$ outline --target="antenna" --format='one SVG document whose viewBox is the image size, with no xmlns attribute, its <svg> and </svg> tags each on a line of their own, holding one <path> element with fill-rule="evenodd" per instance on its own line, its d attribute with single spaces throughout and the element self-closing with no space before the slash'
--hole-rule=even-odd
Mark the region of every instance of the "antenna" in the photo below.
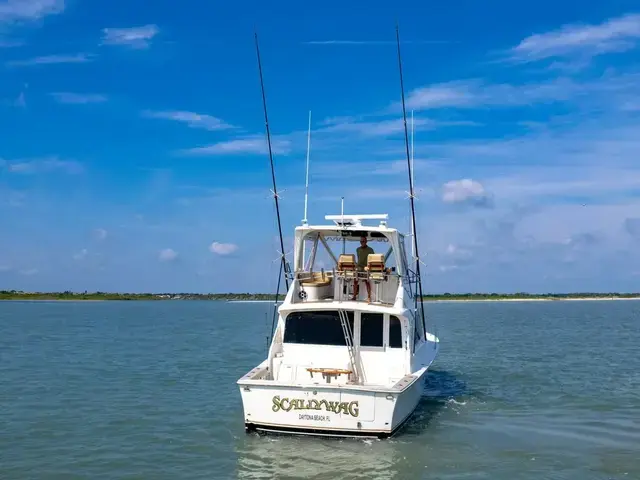
<svg viewBox="0 0 640 480">
<path fill-rule="evenodd" d="M 302 221 L 304 225 L 307 225 L 307 213 L 308 195 L 309 173 L 309 166 L 310 146 L 311 124 L 311 111 L 309 111 L 308 132 L 307 145 L 306 168 L 305 192 L 304 209 L 304 217 Z"/>
<path fill-rule="evenodd" d="M 344 197 L 341 197 L 341 224 L 344 228 Z M 343 237 L 342 253 L 345 254 L 346 250 L 346 239 Z"/>
<path fill-rule="evenodd" d="M 411 212 L 412 216 L 413 244 L 415 250 L 416 274 L 419 291 L 421 310 L 421 317 L 424 331 L 426 336 L 426 330 L 424 314 L 423 294 L 420 270 L 420 263 L 417 239 L 414 199 L 414 191 L 412 165 L 409 147 L 404 90 L 402 68 L 399 33 L 399 28 L 396 22 L 396 33 L 397 51 L 399 72 L 402 103 L 405 140 L 409 179 Z M 417 308 L 417 298 L 414 304 Z"/>
<path fill-rule="evenodd" d="M 260 80 L 262 94 L 263 106 L 267 139 L 273 186 L 273 191 L 272 191 L 275 203 L 280 242 L 282 265 L 284 271 L 286 288 L 289 289 L 287 274 L 287 268 L 281 223 L 278 199 L 279 197 L 277 193 L 275 174 L 270 134 L 267 111 L 266 99 L 263 78 L 257 32 L 255 32 L 255 41 Z M 275 302 L 277 303 L 279 292 L 276 292 Z"/>
</svg>

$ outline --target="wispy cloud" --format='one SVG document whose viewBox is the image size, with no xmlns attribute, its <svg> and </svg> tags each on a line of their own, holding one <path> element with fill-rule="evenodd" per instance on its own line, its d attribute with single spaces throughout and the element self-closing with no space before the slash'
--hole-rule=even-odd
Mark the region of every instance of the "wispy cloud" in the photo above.
<svg viewBox="0 0 640 480">
<path fill-rule="evenodd" d="M 380 45 L 396 45 L 396 41 L 388 40 L 349 40 L 332 39 L 328 40 L 315 40 L 302 42 L 303 44 L 312 45 L 350 45 L 357 46 Z M 452 42 L 448 40 L 401 40 L 400 44 L 447 44 Z"/>
<path fill-rule="evenodd" d="M 321 129 L 326 132 L 352 132 L 367 136 L 384 136 L 396 134 L 404 132 L 404 123 L 402 118 L 365 122 L 358 122 L 348 121 L 331 125 Z M 414 118 L 414 125 L 417 129 L 434 128 L 437 123 L 433 120 L 421 118 Z M 406 128 L 410 129 L 409 121 Z"/>
<path fill-rule="evenodd" d="M 456 106 L 468 106 L 477 101 L 476 98 L 478 88 L 480 81 L 475 80 L 471 81 L 455 81 L 418 88 L 411 91 L 407 97 L 407 108 L 412 109 L 423 109 Z"/>
<path fill-rule="evenodd" d="M 0 4 L 0 24 L 10 24 L 36 21 L 41 19 L 46 16 L 62 13 L 65 8 L 65 0 L 6 0 Z"/>
<path fill-rule="evenodd" d="M 350 132 L 359 134 L 363 136 L 374 136 L 381 137 L 394 135 L 404 133 L 404 122 L 403 118 L 395 118 L 382 120 L 361 122 L 348 120 L 340 123 L 334 123 L 317 131 L 325 133 L 334 132 Z M 424 118 L 414 117 L 413 123 L 415 131 L 428 130 L 432 130 L 440 127 L 453 126 L 476 126 L 477 122 L 467 121 L 443 121 Z M 411 119 L 407 117 L 407 131 L 410 132 L 411 126 Z"/>
<path fill-rule="evenodd" d="M 385 182 L 389 177 L 400 176 L 404 182 L 408 172 L 407 159 L 401 159 L 399 160 L 355 162 L 350 161 L 336 162 L 324 162 L 316 164 L 313 169 L 313 179 L 340 179 L 361 178 L 371 176 L 378 176 L 385 177 Z M 413 172 L 417 173 L 429 170 L 435 170 L 439 165 L 437 162 L 420 159 L 415 159 L 413 163 Z"/>
<path fill-rule="evenodd" d="M 83 166 L 78 162 L 71 160 L 62 160 L 55 156 L 36 159 L 32 159 L 13 161 L 6 161 L 0 162 L 0 167 L 4 167 L 8 172 L 18 174 L 34 174 L 51 172 L 56 171 L 61 171 L 68 174 L 78 174 L 84 171 Z"/>
<path fill-rule="evenodd" d="M 184 123 L 192 128 L 197 128 L 211 131 L 231 129 L 235 127 L 218 118 L 209 115 L 183 111 L 151 111 L 147 110 L 142 112 L 143 117 L 161 119 L 174 121 Z"/>
<path fill-rule="evenodd" d="M 5 64 L 10 67 L 19 67 L 43 65 L 56 64 L 83 63 L 93 61 L 94 57 L 92 55 L 84 53 L 79 53 L 75 54 L 58 54 L 35 57 L 30 59 L 9 61 Z"/>
<path fill-rule="evenodd" d="M 514 59 L 528 61 L 577 54 L 595 55 L 610 52 L 618 52 L 628 50 L 635 47 L 640 39 L 640 14 L 628 14 L 623 16 L 611 19 L 596 25 L 583 25 L 577 24 L 567 25 L 557 30 L 545 33 L 532 35 L 524 39 L 510 51 Z"/>
<path fill-rule="evenodd" d="M 22 46 L 25 42 L 21 39 L 9 38 L 15 28 L 25 26 L 30 26 L 39 22 L 45 17 L 62 13 L 65 9 L 65 0 L 4 0 L 0 2 L 0 48 L 8 48 Z"/>
<path fill-rule="evenodd" d="M 206 146 L 193 148 L 180 151 L 179 153 L 186 155 L 202 155 L 200 156 L 215 155 L 248 154 L 268 154 L 268 145 L 265 137 L 257 136 L 250 137 L 221 142 Z M 272 152 L 275 154 L 288 154 L 291 150 L 291 141 L 284 139 L 272 138 Z"/>
<path fill-rule="evenodd" d="M 124 46 L 136 49 L 144 49 L 149 47 L 151 41 L 159 32 L 158 26 L 154 24 L 149 24 L 144 26 L 125 28 L 103 28 L 102 45 Z"/>
<path fill-rule="evenodd" d="M 406 103 L 408 109 L 422 110 L 452 107 L 461 108 L 474 108 L 480 106 L 517 106 L 528 105 L 543 101 L 562 101 L 568 99 L 577 92 L 576 84 L 570 79 L 559 78 L 546 82 L 523 84 L 491 84 L 479 79 L 475 79 L 455 81 L 418 88 L 409 93 Z"/>
<path fill-rule="evenodd" d="M 100 103 L 105 102 L 108 100 L 107 96 L 100 94 L 89 94 L 65 92 L 55 92 L 50 94 L 58 103 L 65 104 L 79 104 Z"/>
<path fill-rule="evenodd" d="M 491 83 L 482 79 L 459 80 L 422 87 L 412 90 L 407 96 L 407 108 L 419 110 L 446 108 L 511 107 L 516 107 L 557 102 L 579 101 L 585 104 L 592 101 L 607 98 L 609 102 L 617 98 L 613 96 L 622 93 L 626 95 L 637 87 L 640 74 L 633 72 L 621 74 L 608 72 L 597 78 L 585 79 L 580 81 L 566 77 L 557 77 L 547 81 L 520 83 Z M 397 111 L 401 104 L 394 102 L 391 107 Z"/>
</svg>

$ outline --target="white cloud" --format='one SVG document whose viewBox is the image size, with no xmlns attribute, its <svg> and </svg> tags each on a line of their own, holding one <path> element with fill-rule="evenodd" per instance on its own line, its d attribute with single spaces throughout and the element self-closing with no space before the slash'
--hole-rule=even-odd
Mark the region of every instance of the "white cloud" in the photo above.
<svg viewBox="0 0 640 480">
<path fill-rule="evenodd" d="M 152 39 L 159 33 L 159 29 L 157 25 L 151 24 L 142 26 L 127 28 L 103 28 L 102 45 L 115 45 L 126 46 L 131 48 L 140 49 L 148 48 Z"/>
<path fill-rule="evenodd" d="M 478 81 L 453 81 L 419 88 L 409 92 L 406 101 L 406 105 L 408 109 L 416 109 L 416 110 L 433 108 L 469 106 L 476 103 Z"/>
<path fill-rule="evenodd" d="M 482 184 L 471 179 L 460 179 L 462 180 L 449 181 L 443 185 L 442 201 L 446 203 L 470 203 L 479 206 L 486 206 L 490 204 L 491 200 L 491 196 L 485 189 Z"/>
<path fill-rule="evenodd" d="M 531 35 L 520 42 L 520 43 L 510 51 L 515 58 L 523 60 L 537 60 L 574 54 L 585 54 L 594 55 L 609 52 L 616 52 L 628 50 L 635 47 L 640 37 L 640 14 L 629 14 L 611 19 L 597 25 L 567 25 L 555 31 Z"/>
<path fill-rule="evenodd" d="M 479 79 L 459 80 L 417 88 L 409 93 L 406 103 L 408 109 L 420 110 L 446 108 L 472 108 L 492 106 L 523 106 L 543 102 L 568 100 L 577 94 L 586 93 L 586 89 L 597 85 L 577 85 L 574 81 L 564 78 L 559 78 L 545 82 L 522 84 L 509 84 L 505 83 L 491 84 Z M 400 104 L 395 104 L 397 109 Z"/>
<path fill-rule="evenodd" d="M 394 40 L 348 40 L 333 39 L 329 40 L 319 40 L 302 42 L 303 44 L 312 45 L 351 45 L 355 46 L 362 45 L 360 46 L 377 45 L 395 45 L 398 43 Z M 451 41 L 445 40 L 401 40 L 400 44 L 440 44 L 451 43 Z"/>
<path fill-rule="evenodd" d="M 67 104 L 81 104 L 98 103 L 105 102 L 108 100 L 106 96 L 101 94 L 89 94 L 65 92 L 55 92 L 50 94 L 58 103 Z"/>
<path fill-rule="evenodd" d="M 244 138 L 221 142 L 212 145 L 188 149 L 181 151 L 182 154 L 189 155 L 219 155 L 242 154 L 268 154 L 268 145 L 265 137 L 253 136 L 252 137 Z M 272 137 L 272 152 L 275 154 L 288 154 L 291 149 L 291 141 L 283 139 L 276 139 Z"/>
<path fill-rule="evenodd" d="M 7 161 L 4 162 L 4 167 L 9 173 L 24 174 L 36 174 L 57 171 L 61 171 L 68 174 L 81 174 L 84 170 L 83 166 L 78 162 L 71 160 L 62 160 L 55 156 L 38 159 L 31 159 L 15 161 L 11 162 Z"/>
<path fill-rule="evenodd" d="M 234 252 L 238 249 L 237 245 L 229 243 L 224 243 L 214 242 L 209 246 L 209 250 L 213 253 L 220 255 L 228 255 Z"/>
<path fill-rule="evenodd" d="M 57 54 L 37 57 L 24 60 L 18 60 L 6 62 L 6 65 L 10 67 L 18 67 L 42 65 L 57 64 L 82 63 L 93 61 L 93 55 L 82 53 L 78 53 L 76 54 Z"/>
<path fill-rule="evenodd" d="M 166 248 L 166 249 L 161 250 L 159 254 L 159 260 L 165 262 L 169 262 L 174 260 L 177 258 L 178 254 L 177 252 L 170 248 Z"/>
<path fill-rule="evenodd" d="M 58 14 L 62 13 L 65 8 L 65 0 L 6 0 L 0 4 L 0 24 L 6 24 L 10 25 L 18 23 L 38 21 L 46 16 Z"/>
<path fill-rule="evenodd" d="M 231 129 L 235 127 L 218 118 L 209 115 L 183 111 L 147 111 L 142 112 L 143 116 L 150 118 L 170 120 L 187 124 L 190 128 L 198 128 L 211 131 Z"/>
<path fill-rule="evenodd" d="M 88 250 L 85 248 L 78 252 L 73 255 L 73 259 L 78 261 L 83 260 L 87 257 L 88 253 Z"/>
<path fill-rule="evenodd" d="M 107 239 L 106 238 L 108 234 L 107 230 L 106 230 L 102 228 L 96 228 L 93 232 L 94 235 L 97 240 L 101 241 L 105 239 Z"/>
<path fill-rule="evenodd" d="M 321 132 L 351 132 L 360 134 L 366 136 L 384 136 L 396 134 L 404 132 L 404 122 L 402 118 L 366 122 L 357 122 L 349 120 L 341 122 L 335 123 L 322 129 Z M 424 128 L 434 128 L 437 124 L 433 120 L 421 118 L 414 118 L 414 126 L 416 130 Z M 407 131 L 410 132 L 411 126 L 410 119 L 407 119 Z"/>
</svg>

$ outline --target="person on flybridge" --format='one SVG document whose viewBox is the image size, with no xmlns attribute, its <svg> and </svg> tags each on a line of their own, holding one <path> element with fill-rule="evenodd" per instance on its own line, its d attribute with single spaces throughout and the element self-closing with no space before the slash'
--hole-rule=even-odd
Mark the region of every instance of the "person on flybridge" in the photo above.
<svg viewBox="0 0 640 480">
<path fill-rule="evenodd" d="M 375 253 L 371 247 L 367 245 L 367 240 L 366 236 L 360 237 L 360 247 L 356 248 L 357 262 L 357 268 L 358 272 L 364 272 L 367 265 L 367 260 L 369 255 Z M 358 298 L 360 280 L 357 277 L 354 286 L 354 294 L 352 300 L 354 301 Z M 367 291 L 367 302 L 371 302 L 371 288 L 369 280 L 367 279 L 364 280 Z"/>
</svg>

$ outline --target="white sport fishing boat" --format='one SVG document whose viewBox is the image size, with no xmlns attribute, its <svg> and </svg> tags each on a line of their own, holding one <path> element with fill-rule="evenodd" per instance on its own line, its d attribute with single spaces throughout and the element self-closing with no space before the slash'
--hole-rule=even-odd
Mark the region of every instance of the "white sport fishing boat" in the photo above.
<svg viewBox="0 0 640 480">
<path fill-rule="evenodd" d="M 416 309 L 416 278 L 408 265 L 403 234 L 386 225 L 387 215 L 326 215 L 334 224 L 313 226 L 303 225 L 295 228 L 294 277 L 283 303 L 278 309 L 278 320 L 267 358 L 238 381 L 242 398 L 246 429 L 327 435 L 388 437 L 396 432 L 410 416 L 421 398 L 424 377 L 438 352 L 439 342 L 435 335 L 426 330 L 422 308 Z M 336 256 L 330 248 L 329 241 L 358 242 L 364 237 L 373 244 L 385 246 L 385 253 L 369 254 L 364 271 L 357 271 L 356 255 L 347 253 Z M 314 269 L 314 260 L 320 244 L 335 262 L 334 269 L 326 271 Z M 303 264 L 303 246 L 306 239 L 313 242 L 307 268 Z M 363 220 L 380 220 L 379 225 L 362 225 Z M 371 297 L 367 302 L 366 281 L 370 281 Z M 358 296 L 353 300 L 356 280 L 360 282 Z"/>
<path fill-rule="evenodd" d="M 427 327 L 422 297 L 422 289 L 415 220 L 413 178 L 407 136 L 403 94 L 403 99 L 412 220 L 413 262 L 408 259 L 404 235 L 388 224 L 388 215 L 345 215 L 343 206 L 341 215 L 327 215 L 325 224 L 310 226 L 307 221 L 307 194 L 303 224 L 295 228 L 293 270 L 282 255 L 281 273 L 285 275 L 287 293 L 279 308 L 277 294 L 274 309 L 275 327 L 265 359 L 237 381 L 241 394 L 246 430 L 333 436 L 357 436 L 386 438 L 397 432 L 413 413 L 421 398 L 425 376 L 439 349 L 439 338 Z M 265 113 L 265 118 L 281 247 L 284 252 L 269 130 L 257 37 L 256 45 Z M 360 262 L 355 248 L 346 248 L 360 242 L 374 245 L 374 253 L 364 254 Z M 316 258 L 321 247 L 326 253 L 332 268 L 318 268 Z M 336 255 L 330 244 L 337 244 L 343 253 Z M 308 156 L 307 152 L 307 187 L 308 183 Z"/>
</svg>

